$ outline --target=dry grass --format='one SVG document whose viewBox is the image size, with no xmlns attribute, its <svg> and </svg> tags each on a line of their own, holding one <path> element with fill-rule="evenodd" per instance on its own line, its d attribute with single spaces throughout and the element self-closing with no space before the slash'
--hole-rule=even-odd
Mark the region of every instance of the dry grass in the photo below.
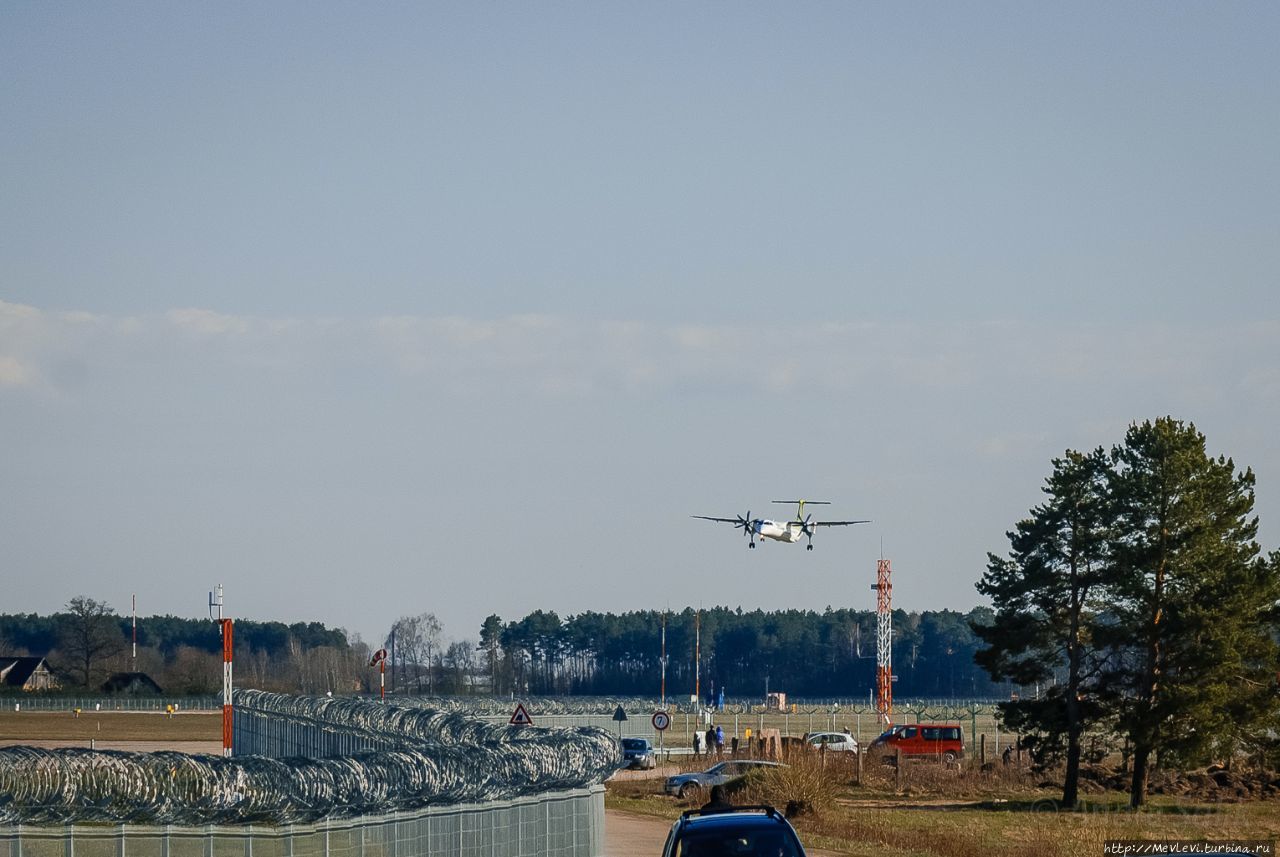
<svg viewBox="0 0 1280 857">
<path fill-rule="evenodd" d="M 1280 803 L 1273 800 L 1221 803 L 1153 796 L 1149 808 L 1137 813 L 1129 812 L 1125 795 L 1113 792 L 1088 796 L 1079 811 L 1059 811 L 1060 788 L 1043 786 L 1031 773 L 1004 769 L 982 772 L 970 768 L 950 769 L 923 761 L 904 765 L 904 788 L 898 792 L 894 768 L 867 764 L 858 784 L 852 766 L 811 759 L 794 760 L 791 768 L 747 778 L 730 791 L 734 803 L 760 802 L 805 809 L 792 819 L 807 846 L 862 857 L 898 857 L 1101 857 L 1103 842 L 1109 839 L 1275 839 L 1280 836 Z M 606 801 L 610 808 L 669 818 L 701 801 L 681 802 L 662 794 L 661 779 L 610 783 Z"/>
<path fill-rule="evenodd" d="M 729 792 L 733 802 L 741 804 L 766 804 L 786 809 L 788 816 L 828 813 L 835 807 L 841 784 L 847 774 L 833 766 L 824 765 L 817 757 L 800 757 L 784 767 L 770 767 L 752 773 L 729 786 Z"/>
<path fill-rule="evenodd" d="M 886 808 L 846 805 L 838 812 L 796 819 L 797 827 L 807 844 L 855 855 L 881 855 L 887 853 L 941 857 L 1093 857 L 1103 854 L 1103 843 L 1110 839 L 1274 839 L 1280 832 L 1280 814 L 1274 804 L 1261 803 L 1220 806 L 1203 806 L 1160 803 L 1138 814 L 1126 810 L 1124 801 L 1088 803 L 1078 812 L 1058 812 L 1052 799 L 960 808 Z"/>
</svg>

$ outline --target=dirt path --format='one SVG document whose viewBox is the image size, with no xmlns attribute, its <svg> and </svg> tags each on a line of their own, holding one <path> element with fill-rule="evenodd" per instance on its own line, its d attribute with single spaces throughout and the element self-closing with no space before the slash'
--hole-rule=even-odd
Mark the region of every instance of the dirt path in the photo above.
<svg viewBox="0 0 1280 857">
<path fill-rule="evenodd" d="M 610 810 L 606 810 L 605 857 L 660 857 L 671 823 L 661 819 Z"/>
</svg>

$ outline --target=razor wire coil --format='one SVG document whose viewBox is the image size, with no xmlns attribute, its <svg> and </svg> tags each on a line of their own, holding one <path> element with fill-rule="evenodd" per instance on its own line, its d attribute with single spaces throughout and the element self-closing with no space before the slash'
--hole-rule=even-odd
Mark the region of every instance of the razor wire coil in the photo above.
<svg viewBox="0 0 1280 857">
<path fill-rule="evenodd" d="M 79 749 L 0 748 L 0 824 L 130 823 L 190 826 L 210 824 L 287 824 L 445 804 L 486 802 L 599 784 L 621 764 L 617 738 L 600 728 L 549 729 L 498 725 L 437 708 L 385 706 L 364 700 L 297 697 L 247 690 L 234 693 L 237 712 L 351 736 L 377 749 L 331 758 L 244 756 L 228 758 L 166 751 L 153 753 Z"/>
</svg>

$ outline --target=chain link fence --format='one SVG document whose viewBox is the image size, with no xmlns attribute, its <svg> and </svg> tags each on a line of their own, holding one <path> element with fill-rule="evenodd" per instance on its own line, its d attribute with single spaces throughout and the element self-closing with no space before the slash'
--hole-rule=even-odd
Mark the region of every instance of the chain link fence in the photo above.
<svg viewBox="0 0 1280 857">
<path fill-rule="evenodd" d="M 255 857 L 353 857 L 432 857 L 436 855 L 598 857 L 604 852 L 603 780 L 618 768 L 622 754 L 613 734 L 597 728 L 554 729 L 497 725 L 453 711 L 380 705 L 366 700 L 295 697 L 252 691 L 235 692 L 236 756 L 222 756 L 18 747 L 0 748 L 0 857 L 158 857 Z"/>
<path fill-rule="evenodd" d="M 164 712 L 170 706 L 180 711 L 213 711 L 222 709 L 221 697 L 205 696 L 192 697 L 186 696 L 116 696 L 112 697 L 94 696 L 59 696 L 36 694 L 25 694 L 21 696 L 7 694 L 0 697 L 0 708 L 29 712 L 82 710 L 89 711 Z"/>
<path fill-rule="evenodd" d="M 547 793 L 512 800 L 438 807 L 279 826 L 246 825 L 189 827 L 162 825 L 69 825 L 0 827 L 0 857 L 447 857 L 600 857 L 604 852 L 604 786 Z"/>
</svg>

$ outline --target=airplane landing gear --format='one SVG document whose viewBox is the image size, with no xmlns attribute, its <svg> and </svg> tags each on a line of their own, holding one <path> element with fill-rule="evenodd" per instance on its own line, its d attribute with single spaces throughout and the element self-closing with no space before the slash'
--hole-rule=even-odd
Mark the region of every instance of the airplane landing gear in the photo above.
<svg viewBox="0 0 1280 857">
<path fill-rule="evenodd" d="M 812 551 L 814 549 L 813 548 L 812 544 L 808 544 L 806 547 L 806 548 L 808 551 Z"/>
</svg>

